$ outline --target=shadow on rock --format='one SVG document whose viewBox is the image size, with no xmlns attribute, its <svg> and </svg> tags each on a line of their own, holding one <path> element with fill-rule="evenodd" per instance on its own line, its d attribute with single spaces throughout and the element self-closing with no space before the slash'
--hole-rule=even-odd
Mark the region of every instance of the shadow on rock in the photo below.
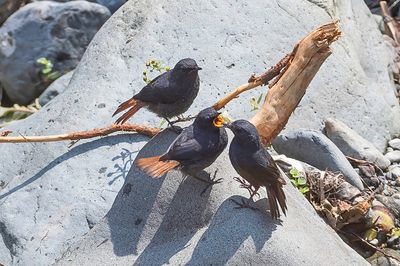
<svg viewBox="0 0 400 266">
<path fill-rule="evenodd" d="M 266 206 L 266 200 L 262 199 L 256 202 L 261 211 L 256 211 L 248 209 L 234 209 L 237 205 L 230 199 L 241 200 L 240 196 L 233 196 L 223 202 L 218 209 L 206 231 L 198 242 L 193 252 L 191 259 L 186 265 L 225 265 L 234 255 L 250 236 L 251 240 L 255 247 L 255 253 L 259 253 L 262 249 L 280 222 L 272 220 L 268 212 L 264 210 Z"/>
<path fill-rule="evenodd" d="M 110 228 L 114 252 L 117 256 L 140 255 L 137 261 L 147 265 L 152 256 L 150 251 L 152 247 L 166 244 L 168 247 L 163 251 L 163 256 L 158 258 L 157 264 L 167 262 L 173 255 L 182 250 L 198 229 L 204 227 L 210 220 L 212 213 L 207 208 L 210 189 L 201 195 L 207 184 L 187 176 L 182 182 L 183 174 L 179 171 L 170 171 L 165 178 L 157 179 L 151 178 L 133 166 L 127 175 L 125 183 L 106 217 Z M 170 131 L 163 131 L 142 148 L 137 158 L 149 157 L 161 154 L 167 150 L 176 137 L 176 134 Z M 171 241 L 176 241 L 172 247 L 167 244 Z"/>
<path fill-rule="evenodd" d="M 133 134 L 118 134 L 120 135 L 109 136 L 105 137 L 76 146 L 64 154 L 58 157 L 52 161 L 46 166 L 33 176 L 29 178 L 21 184 L 11 189 L 5 193 L 0 195 L 0 200 L 6 197 L 30 184 L 41 177 L 46 173 L 61 163 L 74 157 L 87 152 L 98 148 L 104 146 L 111 146 L 120 143 L 124 142 L 129 143 L 133 143 L 143 141 L 148 138 L 139 134 L 131 135 Z"/>
</svg>

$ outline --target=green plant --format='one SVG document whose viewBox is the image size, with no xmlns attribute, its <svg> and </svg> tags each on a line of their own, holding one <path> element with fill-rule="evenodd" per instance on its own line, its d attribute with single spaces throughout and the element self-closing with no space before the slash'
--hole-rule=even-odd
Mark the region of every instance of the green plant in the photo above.
<svg viewBox="0 0 400 266">
<path fill-rule="evenodd" d="M 293 185 L 303 194 L 306 194 L 308 191 L 309 193 L 309 186 L 307 185 L 307 181 L 305 177 L 295 168 L 293 166 L 290 171 L 290 180 Z"/>
<path fill-rule="evenodd" d="M 41 74 L 45 82 L 52 81 L 53 81 L 60 77 L 61 75 L 62 74 L 58 71 L 53 71 L 53 67 L 54 67 L 53 63 L 48 59 L 44 57 L 40 58 L 35 61 L 42 66 Z"/>
<path fill-rule="evenodd" d="M 157 61 L 154 59 L 150 59 L 152 60 L 147 60 L 145 64 L 146 65 L 146 69 L 143 72 L 143 81 L 148 84 L 153 80 L 149 77 L 148 71 L 151 73 L 155 71 L 157 71 L 160 73 L 164 72 L 165 71 L 169 71 L 170 69 L 171 68 L 167 66 L 163 66 L 161 61 Z"/>
<path fill-rule="evenodd" d="M 259 109 L 259 105 L 262 99 L 263 93 L 261 93 L 257 99 L 255 97 L 251 97 L 250 99 L 250 103 L 252 107 L 252 110 L 250 111 L 254 111 Z"/>
<path fill-rule="evenodd" d="M 22 106 L 17 104 L 15 104 L 11 107 L 1 107 L 0 105 L 0 128 L 3 127 L 11 122 L 15 120 L 19 120 L 23 119 L 36 112 L 42 107 L 39 103 L 38 99 L 36 99 L 34 103 L 31 104 L 26 106 Z"/>
</svg>

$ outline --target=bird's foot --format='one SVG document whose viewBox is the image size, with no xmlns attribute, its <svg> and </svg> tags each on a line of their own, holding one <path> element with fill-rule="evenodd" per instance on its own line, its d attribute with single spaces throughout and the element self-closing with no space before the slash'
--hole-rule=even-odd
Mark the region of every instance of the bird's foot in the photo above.
<svg viewBox="0 0 400 266">
<path fill-rule="evenodd" d="M 242 198 L 241 202 L 237 201 L 233 199 L 230 200 L 235 203 L 237 205 L 239 205 L 235 207 L 235 209 L 239 209 L 248 208 L 253 210 L 258 211 L 259 209 L 252 206 L 250 204 L 251 199 L 246 200 Z"/>
<path fill-rule="evenodd" d="M 214 185 L 222 182 L 223 178 L 216 178 L 216 177 L 218 170 L 217 168 L 214 173 L 212 179 L 210 174 L 209 176 L 209 180 L 205 180 L 201 179 L 205 182 L 208 183 L 208 184 L 204 190 L 202 191 L 200 195 L 203 195 L 208 189 Z"/>
<path fill-rule="evenodd" d="M 171 121 L 172 126 L 173 125 L 177 123 L 190 121 L 196 118 L 196 116 L 192 116 L 190 115 L 186 117 L 182 116 L 184 115 L 181 115 L 177 116 L 177 119 L 173 121 Z"/>
<path fill-rule="evenodd" d="M 233 179 L 238 182 L 240 183 L 240 188 L 244 188 L 247 189 L 251 197 L 253 197 L 255 195 L 259 196 L 259 193 L 257 193 L 257 189 L 249 183 L 244 179 L 239 177 L 234 177 Z"/>
</svg>

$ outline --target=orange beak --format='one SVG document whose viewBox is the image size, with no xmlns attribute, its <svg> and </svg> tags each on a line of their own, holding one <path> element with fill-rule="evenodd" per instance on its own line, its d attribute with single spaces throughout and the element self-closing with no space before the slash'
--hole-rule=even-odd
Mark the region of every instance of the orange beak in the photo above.
<svg viewBox="0 0 400 266">
<path fill-rule="evenodd" d="M 224 121 L 223 117 L 220 115 L 218 115 L 213 121 L 213 125 L 216 127 L 221 128 L 219 127 L 223 127 Z"/>
</svg>

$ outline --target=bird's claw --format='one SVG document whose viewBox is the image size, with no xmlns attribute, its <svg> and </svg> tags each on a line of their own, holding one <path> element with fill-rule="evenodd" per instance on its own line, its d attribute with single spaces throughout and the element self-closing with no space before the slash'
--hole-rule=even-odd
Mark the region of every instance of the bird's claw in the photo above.
<svg viewBox="0 0 400 266">
<path fill-rule="evenodd" d="M 251 200 L 245 200 L 242 198 L 241 202 L 235 201 L 237 200 L 231 199 L 232 203 L 233 202 L 237 205 L 239 205 L 233 208 L 238 209 L 248 208 L 256 211 L 260 209 L 251 206 L 249 202 Z"/>
<path fill-rule="evenodd" d="M 176 120 L 170 122 L 172 126 L 173 125 L 177 123 L 190 121 L 196 118 L 194 117 L 196 116 L 192 116 L 190 115 L 186 117 L 182 116 L 184 115 L 179 115 Z"/>
</svg>

